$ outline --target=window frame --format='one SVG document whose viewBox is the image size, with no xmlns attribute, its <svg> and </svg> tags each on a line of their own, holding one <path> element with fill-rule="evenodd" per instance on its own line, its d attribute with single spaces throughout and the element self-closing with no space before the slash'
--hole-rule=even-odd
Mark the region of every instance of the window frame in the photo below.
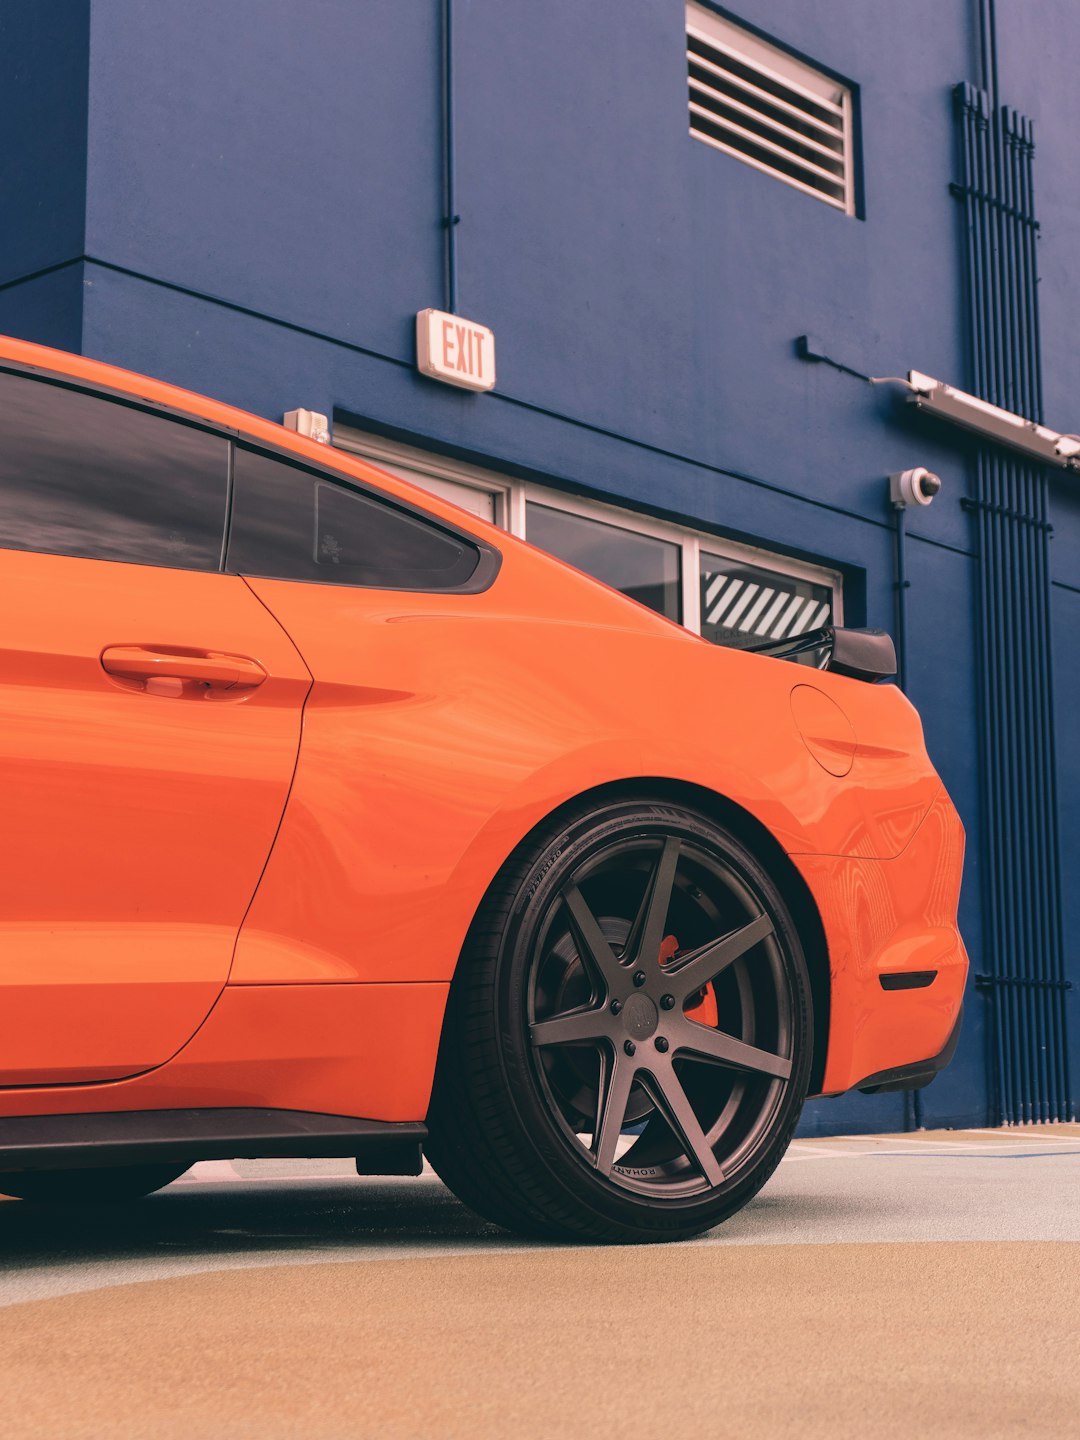
<svg viewBox="0 0 1080 1440">
<path fill-rule="evenodd" d="M 530 504 L 538 505 L 546 509 L 620 530 L 672 546 L 677 554 L 678 577 L 676 596 L 681 619 L 675 620 L 659 611 L 653 612 L 685 628 L 689 628 L 686 624 L 686 556 L 681 539 L 659 533 L 647 524 L 627 524 L 624 516 L 636 521 L 643 518 L 634 512 L 627 512 L 620 507 L 597 504 L 595 508 L 581 508 L 564 502 L 569 498 L 561 493 L 532 485 L 525 485 L 524 490 L 525 525 L 527 530 L 527 511 Z M 627 596 L 640 604 L 645 604 L 633 596 Z M 521 537 L 528 540 L 527 533 Z"/>
<path fill-rule="evenodd" d="M 832 593 L 832 622 L 843 625 L 843 577 L 840 570 L 803 561 L 779 552 L 729 539 L 715 532 L 661 519 L 616 503 L 598 500 L 510 476 L 345 425 L 334 426 L 333 446 L 385 467 L 400 477 L 422 486 L 424 474 L 494 496 L 496 524 L 518 538 L 527 540 L 526 505 L 532 502 L 674 544 L 680 548 L 682 622 L 682 627 L 701 636 L 700 559 L 703 550 L 735 563 L 760 566 L 792 579 L 828 586 Z"/>
</svg>

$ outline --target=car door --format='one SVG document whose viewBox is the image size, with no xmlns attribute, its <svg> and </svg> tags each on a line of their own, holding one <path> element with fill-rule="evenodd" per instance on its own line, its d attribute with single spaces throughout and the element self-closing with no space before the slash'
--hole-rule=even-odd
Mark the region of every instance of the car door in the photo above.
<svg viewBox="0 0 1080 1440">
<path fill-rule="evenodd" d="M 220 573 L 230 462 L 228 440 L 192 424 L 43 378 L 0 372 L 0 1031 L 0 1085 L 54 1084 L 124 1077 L 162 1064 L 186 1042 L 206 1017 L 227 978 L 237 933 L 268 857 L 286 800 L 298 751 L 301 711 L 311 678 L 291 642 L 240 577 Z"/>
<path fill-rule="evenodd" d="M 501 559 L 492 545 L 368 486 L 237 445 L 227 569 L 240 573 L 287 630 L 316 677 L 305 712 L 303 749 L 281 834 L 239 940 L 233 983 L 444 979 L 470 897 L 450 881 L 463 853 L 519 773 L 541 763 L 534 751 L 514 759 L 502 742 L 508 732 L 499 675 L 485 671 L 490 649 L 468 656 L 477 632 L 476 600 L 492 583 Z M 514 626 L 506 625 L 507 644 L 520 646 Z"/>
</svg>

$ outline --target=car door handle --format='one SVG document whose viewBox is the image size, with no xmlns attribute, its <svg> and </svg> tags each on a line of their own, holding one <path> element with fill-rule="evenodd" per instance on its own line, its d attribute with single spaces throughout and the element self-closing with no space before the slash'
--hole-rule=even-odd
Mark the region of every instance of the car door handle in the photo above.
<svg viewBox="0 0 1080 1440">
<path fill-rule="evenodd" d="M 255 689 L 267 678 L 267 673 L 259 663 L 248 657 L 184 648 L 120 645 L 108 647 L 101 654 L 100 661 L 104 670 L 129 688 L 177 698 L 205 696 L 208 692 L 237 694 Z"/>
</svg>

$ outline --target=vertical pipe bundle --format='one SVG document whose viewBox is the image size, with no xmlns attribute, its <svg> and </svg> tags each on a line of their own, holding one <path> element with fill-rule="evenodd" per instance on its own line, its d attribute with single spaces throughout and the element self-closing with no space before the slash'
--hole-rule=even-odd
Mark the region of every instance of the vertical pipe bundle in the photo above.
<svg viewBox="0 0 1080 1440">
<path fill-rule="evenodd" d="M 1065 988 L 1052 677 L 1047 475 L 1043 469 L 1008 457 L 988 446 L 977 457 L 971 508 L 979 561 L 976 599 L 984 850 L 984 967 L 980 979 L 993 1005 L 993 1059 L 999 1120 L 1009 1123 L 1071 1119 L 1064 1011 Z M 1032 122 L 980 88 L 965 83 L 955 93 L 962 179 L 952 189 L 963 204 L 964 263 L 973 389 L 990 402 L 1042 423 L 1042 386 L 1033 177 L 1034 140 Z"/>
</svg>

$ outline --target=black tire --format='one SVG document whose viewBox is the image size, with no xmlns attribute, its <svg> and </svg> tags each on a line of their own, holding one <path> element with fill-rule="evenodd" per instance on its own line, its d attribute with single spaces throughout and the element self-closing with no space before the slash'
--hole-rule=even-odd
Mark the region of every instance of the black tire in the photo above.
<svg viewBox="0 0 1080 1440">
<path fill-rule="evenodd" d="M 503 867 L 474 920 L 451 990 L 429 1114 L 428 1158 L 445 1183 L 472 1209 L 505 1228 L 533 1236 L 626 1243 L 686 1238 L 712 1227 L 745 1205 L 773 1173 L 790 1140 L 805 1098 L 811 1061 L 812 1016 L 807 968 L 795 925 L 774 881 L 738 837 L 703 814 L 670 803 L 622 800 L 569 812 L 531 837 Z"/>
<path fill-rule="evenodd" d="M 74 1206 L 116 1203 L 138 1199 L 164 1187 L 186 1172 L 191 1161 L 134 1166 L 18 1172 L 0 1175 L 0 1194 L 39 1204 Z"/>
</svg>

